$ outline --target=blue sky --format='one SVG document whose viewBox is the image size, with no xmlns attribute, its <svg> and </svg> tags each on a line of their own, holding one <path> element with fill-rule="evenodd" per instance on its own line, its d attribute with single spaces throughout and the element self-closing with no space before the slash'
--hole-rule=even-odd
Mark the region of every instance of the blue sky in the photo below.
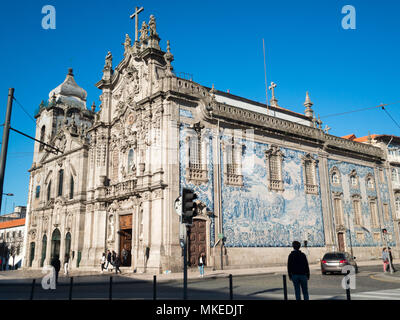
<svg viewBox="0 0 400 320">
<path fill-rule="evenodd" d="M 171 50 L 175 58 L 173 64 L 175 72 L 185 72 L 193 75 L 193 80 L 206 86 L 214 85 L 218 89 L 261 102 L 265 101 L 265 89 L 262 39 L 265 39 L 267 59 L 267 80 L 277 82 L 276 95 L 281 106 L 303 114 L 305 93 L 308 89 L 316 113 L 321 115 L 321 119 L 332 128 L 330 133 L 340 136 L 353 133 L 359 136 L 375 133 L 400 135 L 400 129 L 382 110 L 378 109 L 334 117 L 323 116 L 400 101 L 400 43 L 400 3 L 395 0 L 369 1 L 342 0 L 316 1 L 309 0 L 251 1 L 142 1 L 120 0 L 112 2 L 103 0 L 46 0 L 22 1 L 2 1 L 0 8 L 1 69 L 0 88 L 0 123 L 4 122 L 8 88 L 15 87 L 15 96 L 32 117 L 41 100 L 48 99 L 48 93 L 65 79 L 69 67 L 73 68 L 77 83 L 88 92 L 88 107 L 95 101 L 98 106 L 100 92 L 94 85 L 101 77 L 107 51 L 113 52 L 115 66 L 122 59 L 125 34 L 134 35 L 134 22 L 128 18 L 136 5 L 145 9 L 140 15 L 140 25 L 143 20 L 148 22 L 150 14 L 155 14 L 162 47 L 166 48 L 166 40 L 171 40 Z M 15 193 L 7 201 L 7 212 L 12 211 L 12 205 L 26 205 L 29 179 L 28 170 L 32 165 L 33 142 L 12 132 L 10 136 L 4 191 Z M 35 133 L 35 123 L 14 102 L 12 126 L 31 135 Z M 42 30 L 42 7 L 46 5 L 53 5 L 56 10 L 56 30 Z M 346 4 L 356 8 L 356 30 L 344 30 L 341 23 L 344 16 L 341 11 Z M 400 104 L 386 107 L 395 120 L 400 123 Z"/>
</svg>

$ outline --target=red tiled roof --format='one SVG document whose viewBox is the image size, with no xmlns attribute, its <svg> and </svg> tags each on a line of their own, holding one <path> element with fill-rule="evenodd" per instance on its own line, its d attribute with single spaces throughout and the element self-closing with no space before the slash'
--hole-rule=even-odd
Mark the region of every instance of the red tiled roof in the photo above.
<svg viewBox="0 0 400 320">
<path fill-rule="evenodd" d="M 1 222 L 0 223 L 0 229 L 12 228 L 13 227 L 24 226 L 25 224 L 25 218 L 21 218 L 23 219 L 17 219 Z"/>
<path fill-rule="evenodd" d="M 354 141 L 352 140 L 356 139 L 356 136 L 353 134 L 348 134 L 350 135 L 342 136 L 341 138 L 350 140 Z"/>
<path fill-rule="evenodd" d="M 365 137 L 356 138 L 352 141 L 361 142 L 366 142 L 368 141 L 368 137 L 370 136 L 363 136 Z M 371 139 L 373 139 L 378 136 L 377 134 L 374 134 L 370 135 Z"/>
</svg>

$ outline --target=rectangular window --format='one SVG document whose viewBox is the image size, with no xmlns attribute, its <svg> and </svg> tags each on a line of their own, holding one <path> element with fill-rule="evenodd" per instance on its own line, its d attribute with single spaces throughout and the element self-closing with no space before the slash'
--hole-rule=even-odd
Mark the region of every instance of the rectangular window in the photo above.
<svg viewBox="0 0 400 320">
<path fill-rule="evenodd" d="M 353 208 L 355 223 L 357 225 L 362 225 L 362 219 L 361 214 L 360 201 L 358 200 L 353 200 Z"/>
<path fill-rule="evenodd" d="M 336 223 L 338 225 L 343 225 L 342 205 L 342 200 L 338 198 L 337 198 L 335 199 L 334 200 L 334 211 Z"/>
<path fill-rule="evenodd" d="M 71 174 L 70 183 L 70 190 L 69 199 L 73 199 L 74 195 L 74 180 L 72 175 Z"/>
<path fill-rule="evenodd" d="M 370 202 L 370 206 L 371 220 L 372 227 L 377 227 L 379 226 L 377 212 L 377 207 L 376 202 Z"/>
<path fill-rule="evenodd" d="M 58 190 L 58 194 L 57 194 L 58 196 L 62 196 L 63 192 L 63 175 L 64 171 L 62 168 L 59 172 L 59 177 Z"/>
<path fill-rule="evenodd" d="M 389 211 L 389 207 L 387 203 L 384 203 L 383 205 L 384 219 L 387 221 L 391 220 L 390 219 Z"/>
</svg>

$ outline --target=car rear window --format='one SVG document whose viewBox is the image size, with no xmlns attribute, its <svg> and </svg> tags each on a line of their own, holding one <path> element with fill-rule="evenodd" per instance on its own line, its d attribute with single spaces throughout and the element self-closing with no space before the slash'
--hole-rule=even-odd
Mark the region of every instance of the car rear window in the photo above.
<svg viewBox="0 0 400 320">
<path fill-rule="evenodd" d="M 328 253 L 324 255 L 323 259 L 343 259 L 345 257 L 343 253 Z"/>
</svg>

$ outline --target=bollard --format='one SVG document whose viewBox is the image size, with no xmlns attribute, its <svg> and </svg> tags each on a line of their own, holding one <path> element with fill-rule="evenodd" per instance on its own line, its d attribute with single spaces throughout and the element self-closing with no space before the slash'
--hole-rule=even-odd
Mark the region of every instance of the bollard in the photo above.
<svg viewBox="0 0 400 320">
<path fill-rule="evenodd" d="M 349 301 L 351 300 L 350 289 L 349 284 L 350 286 L 350 280 L 348 279 L 346 283 L 347 283 L 346 294 L 347 300 Z M 350 273 L 349 269 L 347 272 L 347 275 L 346 278 Z"/>
<path fill-rule="evenodd" d="M 73 277 L 71 277 L 70 280 L 69 295 L 69 300 L 72 300 L 72 295 L 73 281 Z"/>
<path fill-rule="evenodd" d="M 33 300 L 34 292 L 35 285 L 36 279 L 33 279 L 32 284 L 30 298 L 30 300 Z"/>
<path fill-rule="evenodd" d="M 110 276 L 109 287 L 109 300 L 112 300 L 112 276 Z"/>
<path fill-rule="evenodd" d="M 156 300 L 156 275 L 154 275 L 153 278 L 153 300 Z"/>
<path fill-rule="evenodd" d="M 230 300 L 233 300 L 233 287 L 232 274 L 230 274 L 229 277 L 229 284 L 230 296 Z"/>
<path fill-rule="evenodd" d="M 287 284 L 286 275 L 283 275 L 283 282 L 284 296 L 284 300 L 288 300 L 287 289 Z"/>
</svg>

